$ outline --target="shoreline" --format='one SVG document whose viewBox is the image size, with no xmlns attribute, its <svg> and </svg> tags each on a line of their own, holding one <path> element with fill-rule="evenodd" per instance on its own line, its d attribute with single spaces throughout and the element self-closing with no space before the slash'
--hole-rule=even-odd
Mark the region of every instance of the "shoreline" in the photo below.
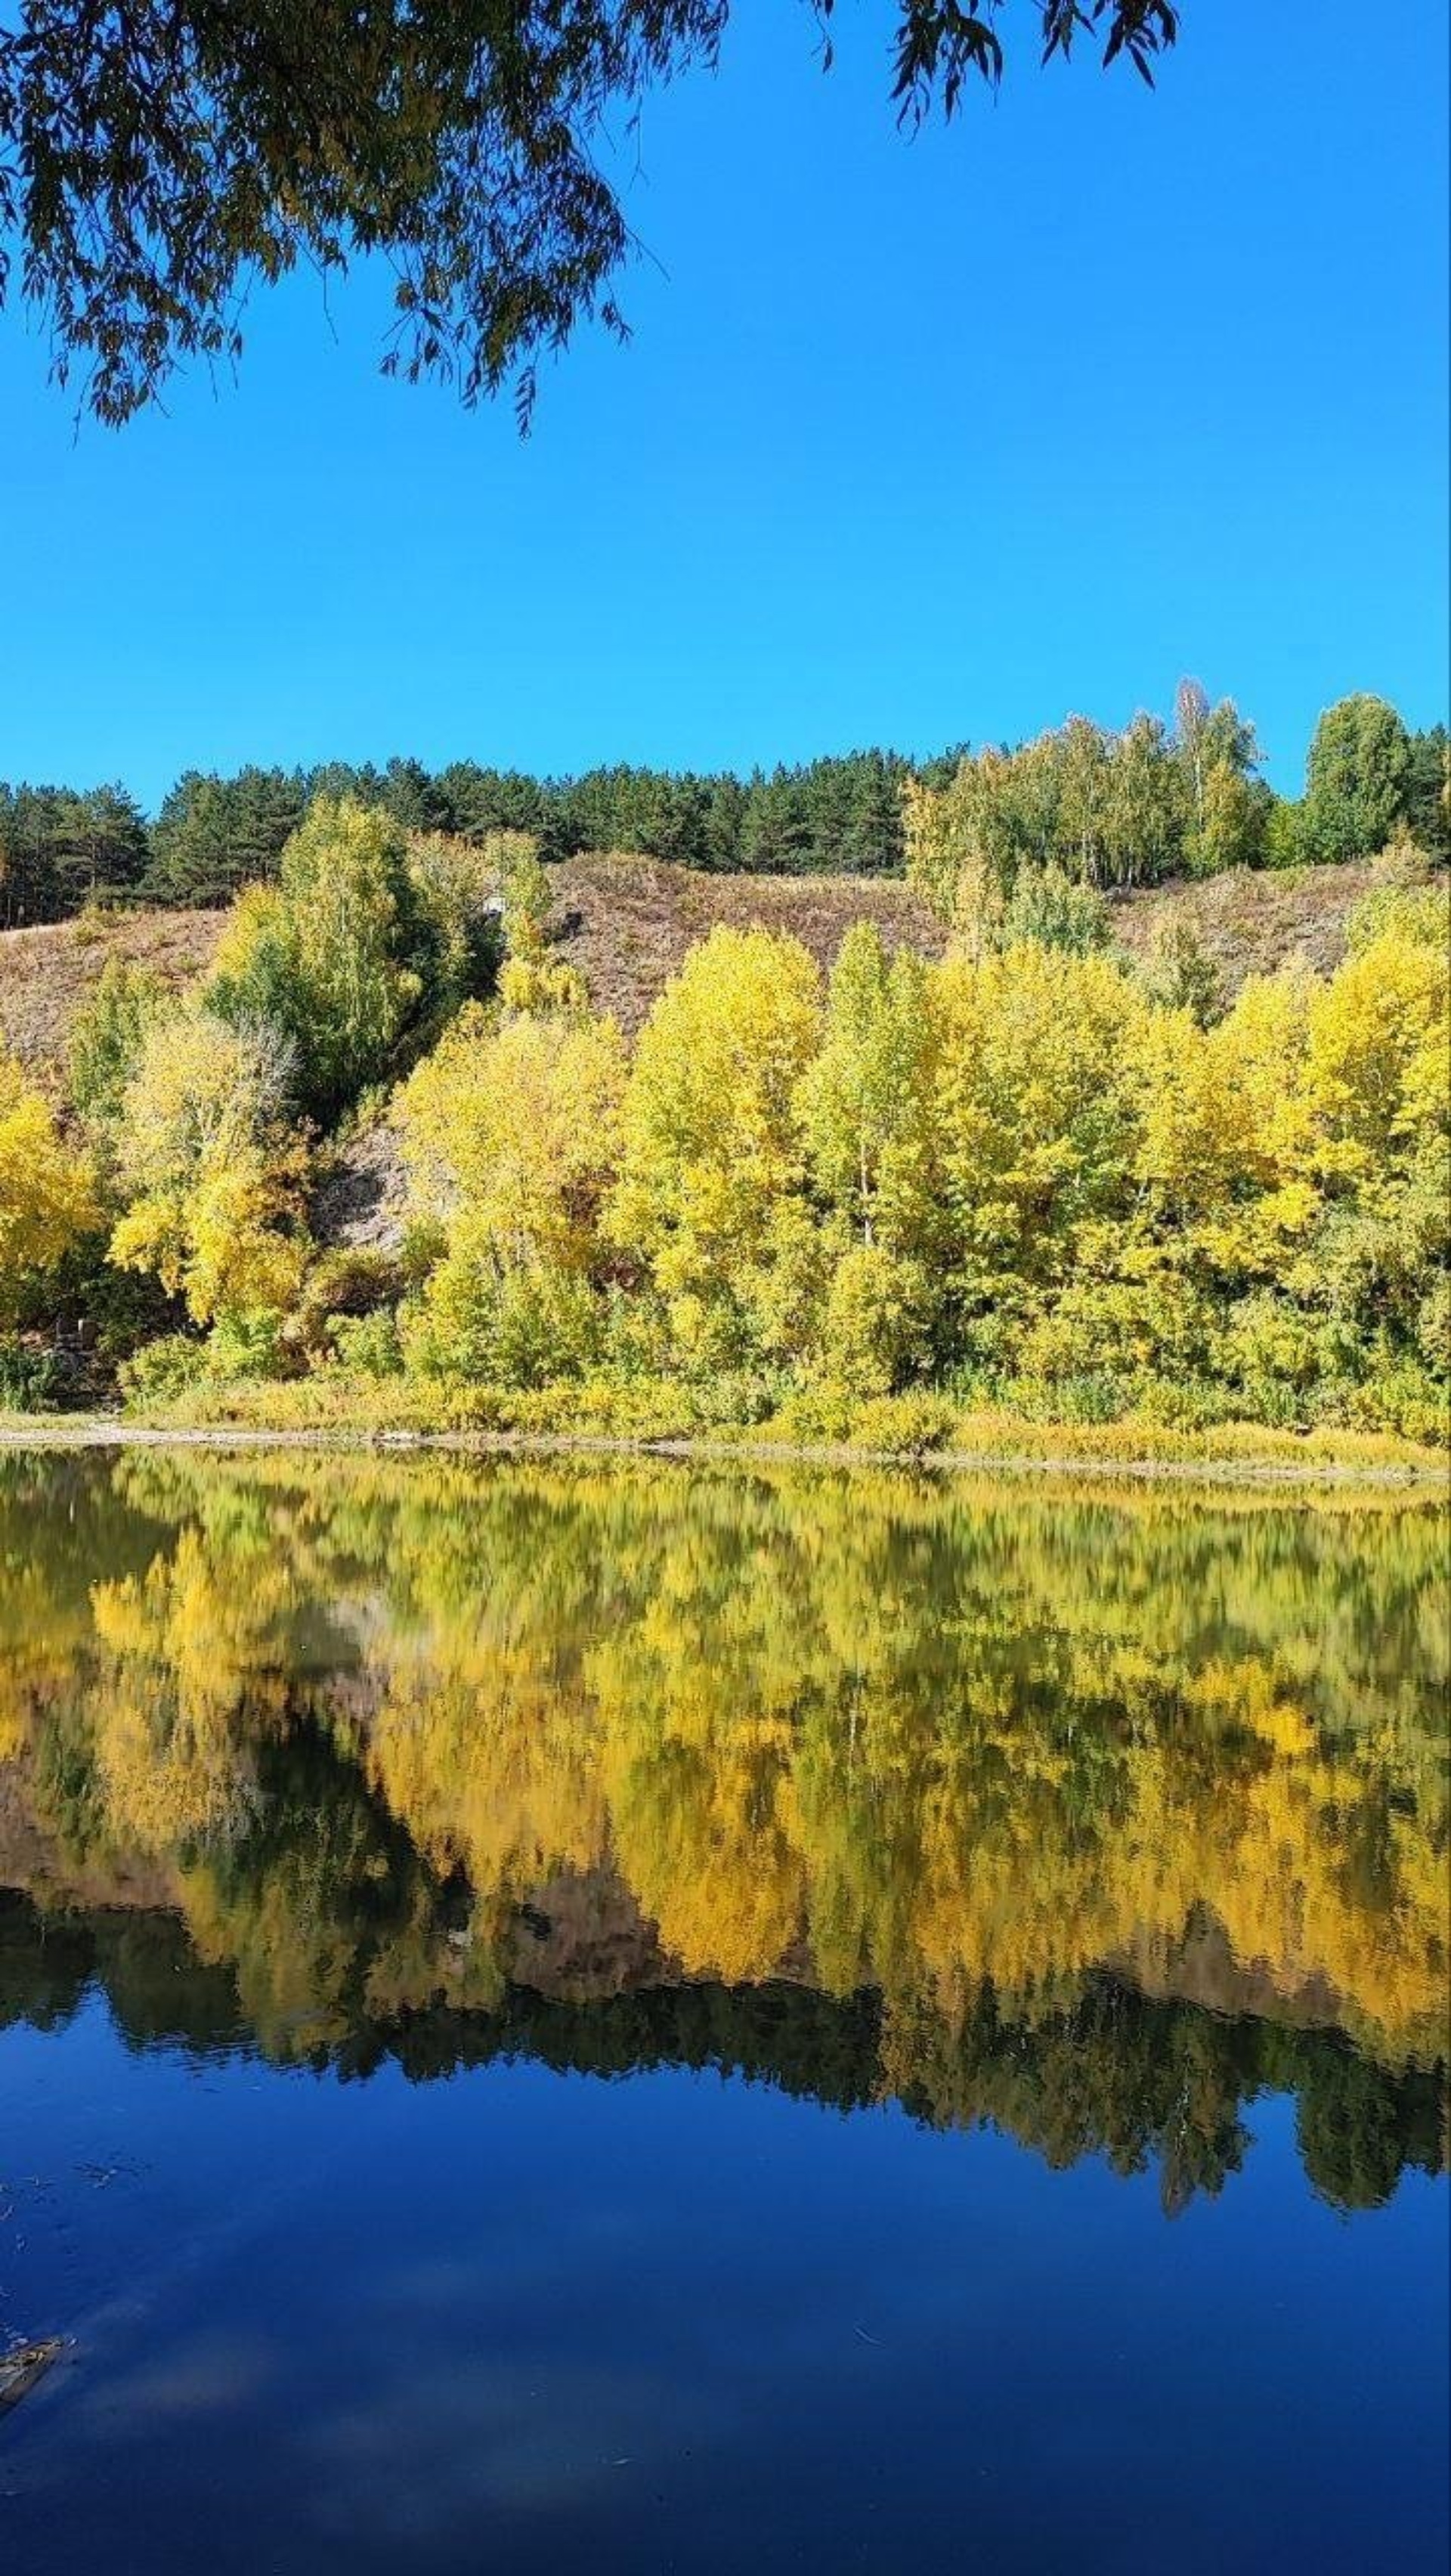
<svg viewBox="0 0 1451 2576">
<path fill-rule="evenodd" d="M 664 1459 L 748 1468 L 759 1464 L 846 1468 L 884 1465 L 928 1475 L 1080 1476 L 1127 1481 L 1285 1488 L 1361 1488 L 1451 1497 L 1451 1459 L 1362 1460 L 1263 1453 L 1191 1456 L 1115 1455 L 1079 1434 L 1085 1445 L 1017 1449 L 958 1447 L 918 1450 L 847 1443 L 806 1443 L 697 1436 L 664 1437 L 477 1430 L 376 1429 L 363 1426 L 159 1425 L 106 1416 L 0 1418 L 0 1451 L 78 1452 L 127 1448 L 314 1451 L 324 1453 L 448 1454 L 482 1458 L 569 1456 Z"/>
</svg>

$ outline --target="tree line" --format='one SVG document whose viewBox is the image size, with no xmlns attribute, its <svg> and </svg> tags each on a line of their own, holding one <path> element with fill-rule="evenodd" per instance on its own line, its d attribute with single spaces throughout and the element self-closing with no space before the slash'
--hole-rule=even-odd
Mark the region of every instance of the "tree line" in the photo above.
<svg viewBox="0 0 1451 2576">
<path fill-rule="evenodd" d="M 708 1422 L 776 1420 L 805 1438 L 857 1436 L 864 1406 L 918 1398 L 1087 1420 L 1358 1426 L 1444 1439 L 1450 1367 L 1446 888 L 1418 861 L 1391 859 L 1350 920 L 1348 958 L 1328 981 L 1293 970 L 1251 979 L 1226 1011 L 1205 957 L 1178 941 L 1136 967 L 1112 951 L 1108 905 L 1095 886 L 1020 856 L 1006 891 L 966 842 L 958 877 L 937 891 L 959 934 L 935 965 L 858 922 L 845 936 L 828 983 L 796 939 L 721 926 L 689 954 L 632 1047 L 549 938 L 551 877 L 528 834 L 405 836 L 379 807 L 320 797 L 287 844 L 277 879 L 238 896 L 205 979 L 182 996 L 112 961 L 71 1030 L 69 1133 L 16 1066 L 0 1058 L 0 1324 L 108 1309 L 119 1278 L 152 1282 L 162 1300 L 128 1367 L 142 1401 L 259 1378 L 306 1387 L 306 1401 L 395 1405 L 524 1421 L 531 1401 L 622 1428 L 653 1388 Z M 385 1258 L 320 1241 L 314 1194 L 340 1124 L 373 1104 L 407 1179 L 406 1240 Z M 915 794 L 956 813 L 955 785 Z"/>
<path fill-rule="evenodd" d="M 624 849 L 707 871 L 900 873 L 904 862 L 902 799 L 909 776 L 944 781 L 956 766 L 953 754 L 913 767 L 902 753 L 869 750 L 738 777 L 615 764 L 557 780 L 461 760 L 432 772 L 413 759 L 395 758 L 383 766 L 329 763 L 310 770 L 248 766 L 229 776 L 189 769 L 169 790 L 153 820 L 121 785 L 92 789 L 0 784 L 0 927 L 62 919 L 98 899 L 203 906 L 225 904 L 246 884 L 275 878 L 286 843 L 318 797 L 342 798 L 380 812 L 405 832 L 438 832 L 477 841 L 496 831 L 527 831 L 548 863 L 584 851 Z"/>
<path fill-rule="evenodd" d="M 1093 2155 L 1125 2177 L 1156 2165 L 1164 2216 L 1175 2219 L 1201 2194 L 1216 2198 L 1245 2166 L 1255 2135 L 1243 2115 L 1266 2093 L 1294 2097 L 1297 2146 L 1308 2184 L 1341 2213 L 1387 2206 L 1408 2171 L 1439 2177 L 1445 2166 L 1439 2071 L 1374 2064 L 1330 2031 L 1220 2015 L 1190 2003 L 1157 2002 L 1107 1977 L 1073 2010 L 1017 2016 L 1000 2011 L 989 1987 L 959 2030 L 931 2030 L 920 2061 L 884 2063 L 882 2003 L 871 1991 L 838 1998 L 787 1979 L 739 1986 L 712 1979 L 638 1987 L 576 2003 L 510 1982 L 489 2005 L 465 2010 L 438 1994 L 402 2009 L 368 1986 L 367 1968 L 403 1948 L 424 1904 L 446 1915 L 434 1877 L 416 1856 L 401 1883 L 387 1837 L 378 1837 L 391 1863 L 369 1925 L 357 1906 L 338 1925 L 328 1907 L 341 1894 L 329 1844 L 312 1923 L 283 1926 L 287 1965 L 312 2006 L 321 1958 L 347 1938 L 347 2026 L 309 2030 L 308 2064 L 336 2067 L 355 2083 L 393 2066 L 412 2084 L 443 2080 L 501 2061 L 608 2079 L 669 2067 L 734 2075 L 849 2114 L 897 2098 L 916 2120 L 941 2131 L 990 2124 L 1062 2171 Z M 173 1914 L 141 1908 L 51 1911 L 19 1893 L 0 1897 L 8 1969 L 0 1998 L 0 2026 L 62 2027 L 100 1995 L 131 2050 L 183 2045 L 193 2060 L 235 2052 L 239 2018 L 266 2059 L 291 2063 L 279 2026 L 260 2028 L 239 2003 L 233 1958 L 201 1951 Z M 285 1822 L 289 1856 L 302 1844 L 302 1811 L 295 1798 Z"/>
<path fill-rule="evenodd" d="M 440 832 L 476 842 L 499 830 L 530 833 L 547 864 L 583 851 L 630 850 L 696 869 L 730 872 L 900 874 L 907 863 L 915 797 L 941 795 L 950 830 L 979 844 L 999 869 L 1025 857 L 1101 887 L 1124 887 L 1237 865 L 1270 866 L 1368 856 L 1403 830 L 1432 856 L 1451 857 L 1445 726 L 1412 732 L 1389 702 L 1360 693 L 1325 712 L 1310 747 L 1303 798 L 1282 799 L 1264 782 L 1255 731 L 1230 700 L 1213 705 L 1196 682 L 1181 684 L 1172 724 L 1141 715 L 1119 733 L 1078 717 L 1016 749 L 953 747 L 924 761 L 876 748 L 740 776 L 616 764 L 557 779 L 461 760 L 432 771 L 416 761 L 183 773 L 151 819 L 123 786 L 0 785 L 0 927 L 60 920 L 96 901 L 220 906 L 247 884 L 275 878 L 286 844 L 317 797 L 343 798 L 381 812 L 406 833 Z"/>
</svg>

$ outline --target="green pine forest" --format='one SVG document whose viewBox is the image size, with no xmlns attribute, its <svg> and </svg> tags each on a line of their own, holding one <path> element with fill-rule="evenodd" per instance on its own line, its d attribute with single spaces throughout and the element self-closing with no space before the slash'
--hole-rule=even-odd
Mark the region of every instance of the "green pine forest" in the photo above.
<svg viewBox="0 0 1451 2576">
<path fill-rule="evenodd" d="M 179 992 L 142 965 L 109 960 L 70 1026 L 63 1097 L 0 1053 L 0 1406 L 120 1405 L 152 1419 L 631 1437 L 708 1436 L 929 1451 L 1070 1434 L 1133 1450 L 1251 1446 L 1371 1455 L 1448 1436 L 1448 736 L 1411 730 L 1383 699 L 1352 696 L 1320 719 L 1297 801 L 1268 788 L 1252 724 L 1186 681 L 1169 723 L 1143 716 L 1116 734 L 1078 718 L 1018 748 L 958 749 L 922 764 L 876 750 L 741 779 L 610 768 L 559 782 L 461 764 L 182 777 L 150 821 L 121 789 L 0 788 L 0 918 L 9 931 L 130 905 L 226 908 L 211 964 Z M 634 1035 L 600 1010 L 551 928 L 555 861 L 618 850 L 725 875 L 904 876 L 939 918 L 944 954 L 928 960 L 859 920 L 828 970 L 780 929 L 720 923 L 686 958 Z M 1111 899 L 1124 888 L 1375 859 L 1336 971 L 1253 974 L 1230 1002 L 1189 927 L 1170 923 L 1145 958 L 1115 946 Z M 389 1175 L 389 1222 L 367 1229 L 336 1218 L 359 1166 Z"/>
<path fill-rule="evenodd" d="M 891 750 L 869 750 L 736 778 L 615 765 L 557 781 L 460 760 L 434 772 L 405 757 L 374 768 L 332 762 L 309 771 L 249 766 L 230 777 L 187 770 L 150 819 L 122 784 L 86 788 L 0 783 L 0 928 L 61 920 L 97 898 L 205 906 L 226 903 L 246 884 L 275 875 L 284 845 L 318 795 L 379 807 L 406 833 L 442 832 L 475 840 L 497 829 L 530 833 L 546 863 L 583 851 L 628 850 L 699 869 L 726 872 L 900 874 L 905 864 L 902 798 L 907 781 L 944 786 L 970 755 L 965 744 L 916 763 Z M 1326 712 L 1310 748 L 1303 798 L 1278 798 L 1263 780 L 1255 732 L 1228 700 L 1212 708 L 1192 682 L 1180 688 L 1172 725 L 1144 715 L 1118 735 L 1078 718 L 1016 751 L 979 749 L 979 764 L 1011 764 L 1020 826 L 1037 853 L 1080 866 L 1100 885 L 1131 884 L 1231 865 L 1274 866 L 1366 856 L 1404 829 L 1432 856 L 1451 857 L 1444 789 L 1448 738 L 1445 725 L 1412 732 L 1385 701 L 1359 695 Z M 1085 839 L 1076 806 L 1085 799 L 1094 819 Z"/>
</svg>

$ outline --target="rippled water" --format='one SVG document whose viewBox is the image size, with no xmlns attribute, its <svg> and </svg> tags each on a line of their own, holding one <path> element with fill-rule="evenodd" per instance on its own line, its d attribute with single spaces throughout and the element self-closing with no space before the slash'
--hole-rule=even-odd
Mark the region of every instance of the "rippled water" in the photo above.
<svg viewBox="0 0 1451 2576">
<path fill-rule="evenodd" d="M 128 2571 L 908 2569 L 1439 2569 L 1447 2538 L 1447 1523 L 1436 1508 L 1384 1495 L 1275 1496 L 688 1468 L 181 1451 L 0 1460 L 0 2348 L 58 2342 L 55 2360 L 0 2419 L 0 2502 L 15 2567 Z"/>
</svg>

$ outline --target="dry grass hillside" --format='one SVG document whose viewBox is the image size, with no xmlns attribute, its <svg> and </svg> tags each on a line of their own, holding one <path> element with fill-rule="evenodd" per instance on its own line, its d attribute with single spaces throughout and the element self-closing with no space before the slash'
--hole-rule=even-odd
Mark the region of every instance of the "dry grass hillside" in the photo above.
<svg viewBox="0 0 1451 2576">
<path fill-rule="evenodd" d="M 877 922 L 889 943 L 906 943 L 927 955 L 940 954 L 946 935 L 918 895 L 899 882 L 847 877 L 776 878 L 698 874 L 643 857 L 613 854 L 578 857 L 558 869 L 554 926 L 561 954 L 583 970 L 593 1001 L 634 1031 L 691 947 L 719 921 L 793 933 L 828 967 L 849 924 L 865 916 Z M 112 955 L 147 965 L 178 988 L 205 970 L 225 917 L 218 912 L 141 910 L 0 934 L 0 1040 L 52 1088 L 58 1080 L 74 1010 Z M 1218 967 L 1228 997 L 1246 977 L 1298 958 L 1318 971 L 1330 971 L 1343 955 L 1345 916 L 1370 882 L 1368 866 L 1344 865 L 1265 875 L 1242 873 L 1118 898 L 1114 924 L 1125 950 L 1143 954 L 1165 916 L 1187 917 Z"/>
<path fill-rule="evenodd" d="M 1268 973 L 1297 960 L 1318 974 L 1331 973 L 1345 956 L 1347 915 L 1373 882 L 1370 864 L 1355 862 L 1262 873 L 1239 870 L 1197 882 L 1181 882 L 1121 898 L 1115 906 L 1115 927 L 1122 945 L 1133 955 L 1146 954 L 1160 925 L 1172 915 L 1188 922 L 1219 971 L 1226 999 L 1232 998 L 1249 975 Z"/>
<path fill-rule="evenodd" d="M 720 923 L 742 928 L 755 924 L 799 938 L 823 968 L 830 967 L 846 929 L 863 917 L 876 921 L 889 944 L 912 946 L 927 955 L 940 954 L 946 935 L 923 899 L 901 881 L 853 877 L 764 877 L 699 873 L 644 857 L 613 853 L 579 856 L 560 867 L 554 923 L 560 953 L 583 972 L 594 1003 L 632 1032 L 644 1020 L 653 1001 L 695 945 Z"/>
<path fill-rule="evenodd" d="M 225 915 L 215 911 L 147 909 L 87 916 L 55 925 L 0 933 L 0 1042 L 52 1089 L 64 1064 L 69 1029 L 77 1008 L 111 957 L 147 966 L 171 988 L 180 989 L 204 971 L 217 944 Z"/>
</svg>

